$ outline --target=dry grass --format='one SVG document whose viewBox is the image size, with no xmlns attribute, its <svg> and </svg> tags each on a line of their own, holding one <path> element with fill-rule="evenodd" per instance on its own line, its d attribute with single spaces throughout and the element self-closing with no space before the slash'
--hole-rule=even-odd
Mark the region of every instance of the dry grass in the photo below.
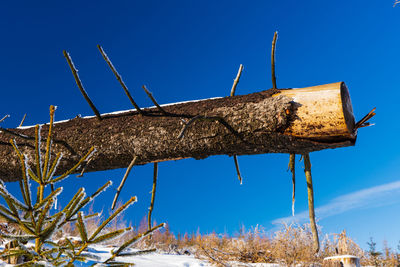
<svg viewBox="0 0 400 267">
<path fill-rule="evenodd" d="M 232 262 L 247 263 L 278 263 L 284 266 L 322 266 L 323 259 L 329 256 L 350 254 L 359 257 L 362 265 L 400 267 L 400 255 L 396 250 L 389 248 L 385 243 L 383 253 L 372 253 L 362 250 L 352 239 L 347 236 L 345 231 L 339 234 L 325 235 L 321 242 L 321 248 L 318 254 L 314 253 L 312 235 L 309 225 L 283 225 L 282 229 L 272 233 L 268 233 L 261 227 L 257 226 L 247 230 L 243 226 L 236 235 L 230 236 L 226 234 L 201 234 L 200 232 L 188 234 L 189 233 L 174 235 L 167 226 L 162 230 L 156 232 L 150 237 L 145 238 L 134 244 L 133 248 L 142 250 L 155 249 L 163 253 L 178 254 L 190 254 L 213 263 L 218 266 L 230 266 Z M 137 227 L 133 226 L 133 231 L 127 233 L 119 239 L 109 242 L 105 245 L 116 245 L 121 244 L 129 238 L 139 233 L 145 232 L 148 228 L 146 215 Z M 108 232 L 130 226 L 121 215 L 114 223 L 104 230 Z M 63 229 L 63 233 L 72 236 L 79 236 L 78 230 L 71 224 L 66 224 Z M 86 222 L 89 233 L 101 223 L 101 218 L 97 217 Z"/>
</svg>

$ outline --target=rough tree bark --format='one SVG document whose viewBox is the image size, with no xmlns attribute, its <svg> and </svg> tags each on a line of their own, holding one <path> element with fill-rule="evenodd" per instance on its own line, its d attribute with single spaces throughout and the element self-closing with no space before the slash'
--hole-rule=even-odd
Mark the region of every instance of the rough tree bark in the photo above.
<svg viewBox="0 0 400 267">
<path fill-rule="evenodd" d="M 76 118 L 54 124 L 53 153 L 62 152 L 63 157 L 57 170 L 60 174 L 69 168 L 94 145 L 96 152 L 85 168 L 85 172 L 105 170 L 127 167 L 134 156 L 138 156 L 137 164 L 191 158 L 202 159 L 212 155 L 243 155 L 267 153 L 289 153 L 302 154 L 323 149 L 350 146 L 355 144 L 357 130 L 355 124 L 348 90 L 344 82 L 306 88 L 281 90 L 273 89 L 246 95 L 194 101 L 163 106 L 163 111 L 157 108 L 142 109 L 145 115 L 141 115 L 136 110 L 131 111 L 107 114 L 103 114 L 101 121 L 94 117 Z M 17 181 L 20 177 L 20 167 L 17 157 L 8 141 L 14 138 L 21 149 L 31 161 L 34 157 L 33 141 L 34 137 L 34 127 L 21 127 L 13 129 L 2 129 L 0 133 L 0 178 L 4 181 Z M 45 139 L 48 126 L 43 124 L 41 138 Z"/>
</svg>

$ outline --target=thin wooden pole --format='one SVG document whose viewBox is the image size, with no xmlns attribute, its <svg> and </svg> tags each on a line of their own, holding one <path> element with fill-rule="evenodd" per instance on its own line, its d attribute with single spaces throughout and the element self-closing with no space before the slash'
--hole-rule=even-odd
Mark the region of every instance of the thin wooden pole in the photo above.
<svg viewBox="0 0 400 267">
<path fill-rule="evenodd" d="M 148 230 L 150 230 L 152 228 L 151 223 L 151 216 L 153 211 L 155 199 L 156 190 L 158 171 L 158 164 L 156 161 L 154 164 L 153 181 L 152 194 L 151 201 L 148 214 Z"/>
<path fill-rule="evenodd" d="M 295 188 L 296 190 L 295 181 L 295 154 L 290 154 L 289 161 L 289 167 L 288 165 L 290 172 L 291 170 L 292 176 L 292 187 L 293 185 L 292 192 L 292 216 L 294 216 L 295 212 Z"/>
<path fill-rule="evenodd" d="M 308 201 L 309 210 L 310 226 L 312 232 L 313 238 L 314 248 L 316 253 L 319 251 L 320 247 L 318 233 L 317 226 L 315 221 L 314 200 L 313 184 L 312 180 L 311 169 L 311 164 L 310 160 L 309 153 L 305 153 L 307 154 L 303 154 L 304 160 L 304 169 L 307 183 Z"/>
</svg>

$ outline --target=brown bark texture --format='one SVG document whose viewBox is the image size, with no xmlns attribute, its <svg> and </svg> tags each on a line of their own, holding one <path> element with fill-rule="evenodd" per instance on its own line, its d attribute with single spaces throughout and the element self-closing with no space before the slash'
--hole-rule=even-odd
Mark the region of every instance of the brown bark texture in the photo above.
<svg viewBox="0 0 400 267">
<path fill-rule="evenodd" d="M 141 115 L 136 110 L 112 114 L 103 114 L 101 122 L 95 116 L 86 118 L 77 117 L 66 121 L 54 123 L 52 159 L 57 152 L 62 152 L 63 156 L 57 169 L 56 175 L 64 172 L 71 167 L 94 145 L 96 152 L 85 168 L 85 172 L 107 170 L 127 167 L 135 155 L 139 158 L 135 164 L 140 164 L 189 158 L 201 159 L 214 155 L 245 155 L 269 153 L 293 153 L 300 154 L 330 148 L 336 148 L 354 145 L 356 138 L 356 132 L 350 103 L 338 103 L 339 111 L 317 109 L 318 116 L 308 123 L 310 112 L 306 110 L 308 105 L 296 102 L 296 97 L 288 93 L 299 89 L 283 90 L 272 89 L 252 94 L 163 105 L 164 112 L 157 108 L 142 109 L 145 115 Z M 27 155 L 30 164 L 34 164 L 34 127 L 21 127 L 13 129 L 2 129 L 0 133 L 0 178 L 4 181 L 18 181 L 21 176 L 20 163 L 8 140 L 15 139 L 21 151 Z M 336 83 L 333 87 L 338 93 L 339 102 L 349 97 L 344 83 Z M 42 150 L 47 136 L 48 125 L 43 125 L 41 130 Z M 332 116 L 341 117 L 331 125 L 325 120 L 335 121 Z M 183 137 L 179 137 L 186 126 Z M 340 123 L 344 127 L 337 127 Z"/>
</svg>

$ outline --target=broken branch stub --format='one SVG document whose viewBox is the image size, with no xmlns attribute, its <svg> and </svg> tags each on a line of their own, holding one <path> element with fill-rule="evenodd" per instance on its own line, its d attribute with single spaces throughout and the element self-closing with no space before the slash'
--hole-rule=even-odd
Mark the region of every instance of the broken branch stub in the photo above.
<svg viewBox="0 0 400 267">
<path fill-rule="evenodd" d="M 132 160 L 132 155 L 140 155 L 136 164 L 140 164 L 188 158 L 202 159 L 214 155 L 244 155 L 270 153 L 289 153 L 302 154 L 323 149 L 343 147 L 354 145 L 357 133 L 348 90 L 344 83 L 330 84 L 299 89 L 288 89 L 284 90 L 272 89 L 251 94 L 165 105 L 162 106 L 167 115 L 160 112 L 158 108 L 144 108 L 142 116 L 135 110 L 110 114 L 102 114 L 102 121 L 97 120 L 96 117 L 76 118 L 61 122 L 54 123 L 53 153 L 63 152 L 63 157 L 57 169 L 60 174 L 69 168 L 93 146 L 98 150 L 85 171 L 89 172 L 121 168 L 126 168 Z M 34 126 L 11 129 L 0 129 L 0 177 L 5 181 L 15 181 L 20 179 L 20 171 L 17 158 L 8 142 L 9 138 L 15 138 L 22 152 L 26 154 L 31 164 L 34 157 L 34 138 L 35 130 Z M 221 118 L 221 121 L 197 120 L 185 131 L 185 138 L 177 139 L 184 125 L 183 119 L 191 119 L 197 116 Z M 47 131 L 48 125 L 43 125 L 43 132 Z M 47 138 L 42 136 L 43 141 Z"/>
</svg>

